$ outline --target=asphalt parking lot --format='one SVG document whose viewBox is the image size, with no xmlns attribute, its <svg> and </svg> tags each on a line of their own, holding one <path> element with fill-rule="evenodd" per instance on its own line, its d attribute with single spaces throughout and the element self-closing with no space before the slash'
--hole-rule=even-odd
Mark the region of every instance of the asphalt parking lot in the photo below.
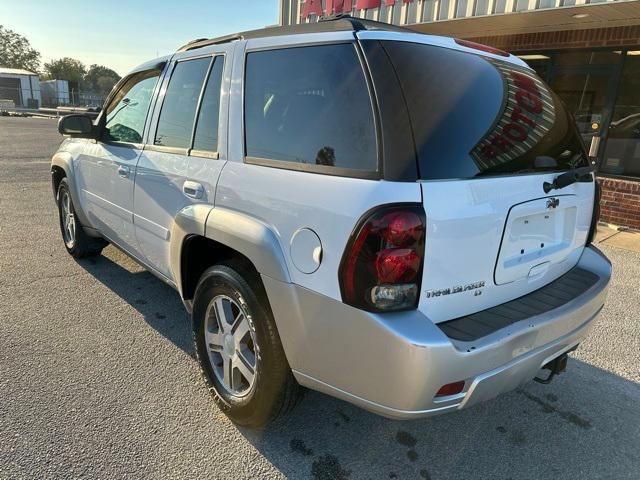
<svg viewBox="0 0 640 480">
<path fill-rule="evenodd" d="M 309 392 L 287 421 L 259 432 L 237 428 L 214 406 L 201 379 L 191 346 L 189 319 L 176 293 L 111 246 L 98 258 L 76 262 L 64 251 L 50 185 L 49 160 L 60 141 L 53 119 L 0 118 L 0 478 L 197 478 L 220 479 L 263 478 L 358 479 L 640 479 L 640 254 L 603 245 L 615 267 L 607 305 L 591 336 L 571 358 L 568 371 L 547 387 L 531 382 L 518 390 L 462 412 L 410 422 L 390 421 L 321 394 Z"/>
</svg>

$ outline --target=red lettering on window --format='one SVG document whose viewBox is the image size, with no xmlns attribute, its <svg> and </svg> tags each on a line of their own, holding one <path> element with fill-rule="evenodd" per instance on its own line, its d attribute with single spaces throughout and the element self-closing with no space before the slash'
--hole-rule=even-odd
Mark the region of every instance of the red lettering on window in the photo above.
<svg viewBox="0 0 640 480">
<path fill-rule="evenodd" d="M 503 152 L 507 152 L 512 146 L 512 145 L 508 140 L 501 136 L 496 136 L 491 142 L 494 146 L 495 147 L 503 151 Z"/>
<path fill-rule="evenodd" d="M 516 105 L 511 115 L 511 119 L 515 122 L 521 121 L 527 124 L 532 127 L 535 127 L 535 123 L 532 120 L 522 113 L 522 109 L 518 106 Z"/>
<path fill-rule="evenodd" d="M 380 7 L 380 0 L 357 0 L 356 3 L 356 9 L 360 10 L 361 9 L 369 9 L 376 8 Z"/>
<path fill-rule="evenodd" d="M 542 107 L 542 103 L 538 95 L 529 91 L 524 90 L 520 90 L 516 92 L 516 102 L 526 110 L 532 113 L 537 114 L 541 113 L 543 109 Z"/>
<path fill-rule="evenodd" d="M 313 13 L 321 17 L 323 13 L 322 8 L 322 4 L 321 0 L 307 0 L 304 4 L 303 10 L 301 14 L 301 19 L 307 19 L 311 13 Z"/>
<path fill-rule="evenodd" d="M 496 157 L 499 153 L 497 149 L 496 149 L 491 145 L 487 145 L 481 148 L 483 149 L 481 150 L 483 158 L 491 159 Z"/>
<path fill-rule="evenodd" d="M 520 142 L 524 141 L 527 137 L 527 132 L 525 128 L 518 124 L 514 123 L 509 123 L 502 128 L 504 135 L 512 140 Z"/>
<path fill-rule="evenodd" d="M 342 13 L 347 13 L 351 12 L 352 8 L 352 0 L 327 0 L 326 5 L 326 12 L 328 15 Z"/>
<path fill-rule="evenodd" d="M 515 82 L 518 87 L 532 92 L 538 93 L 538 89 L 533 79 L 528 76 L 518 72 L 512 71 L 511 75 Z"/>
</svg>

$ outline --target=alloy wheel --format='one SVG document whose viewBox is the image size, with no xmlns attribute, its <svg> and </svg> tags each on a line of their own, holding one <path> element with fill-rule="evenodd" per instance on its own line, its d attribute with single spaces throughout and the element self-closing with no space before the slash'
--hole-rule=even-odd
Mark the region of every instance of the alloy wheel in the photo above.
<svg viewBox="0 0 640 480">
<path fill-rule="evenodd" d="M 244 309 L 228 296 L 218 295 L 211 300 L 205 315 L 205 338 L 210 364 L 214 373 L 219 381 L 230 394 L 239 397 L 246 395 L 251 389 L 255 382 L 257 359 L 256 351 L 255 334 Z"/>
<path fill-rule="evenodd" d="M 72 203 L 68 192 L 64 190 L 61 200 L 61 218 L 63 226 L 63 235 L 65 243 L 68 248 L 73 248 L 76 238 L 76 223 Z"/>
</svg>

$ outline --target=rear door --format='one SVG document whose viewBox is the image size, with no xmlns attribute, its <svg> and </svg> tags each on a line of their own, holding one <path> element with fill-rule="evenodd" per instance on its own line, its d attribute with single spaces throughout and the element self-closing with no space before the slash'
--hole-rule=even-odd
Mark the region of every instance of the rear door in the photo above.
<svg viewBox="0 0 640 480">
<path fill-rule="evenodd" d="M 218 46 L 216 50 L 209 48 L 196 54 L 187 52 L 174 58 L 157 103 L 149 133 L 149 140 L 140 157 L 136 171 L 134 198 L 134 225 L 139 249 L 147 264 L 166 277 L 174 280 L 174 273 L 170 270 L 169 254 L 170 238 L 174 220 L 180 211 L 196 203 L 214 203 L 216 183 L 226 157 L 226 116 L 222 114 L 226 109 L 227 102 L 222 90 L 227 48 Z"/>
<path fill-rule="evenodd" d="M 406 100 L 413 131 L 427 223 L 424 269 L 419 309 L 436 323 L 488 308 L 526 294 L 550 282 L 575 266 L 583 249 L 591 221 L 594 193 L 593 179 L 546 193 L 542 186 L 564 171 L 589 164 L 575 125 L 556 95 L 530 69 L 497 55 L 485 55 L 468 48 L 457 48 L 453 41 L 441 46 L 388 40 L 381 43 L 395 67 Z"/>
</svg>

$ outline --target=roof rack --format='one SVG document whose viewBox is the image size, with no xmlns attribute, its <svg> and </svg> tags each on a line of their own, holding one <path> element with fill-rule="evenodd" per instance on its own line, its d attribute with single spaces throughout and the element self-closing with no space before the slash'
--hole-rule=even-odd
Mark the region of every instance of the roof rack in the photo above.
<svg viewBox="0 0 640 480">
<path fill-rule="evenodd" d="M 348 14 L 342 13 L 319 17 L 318 22 L 311 23 L 297 24 L 286 26 L 279 26 L 267 27 L 262 29 L 254 30 L 208 39 L 197 39 L 190 42 L 180 48 L 177 52 L 182 52 L 217 44 L 227 43 L 237 40 L 299 34 L 341 31 L 380 30 L 413 32 L 409 29 L 381 22 L 354 17 Z"/>
<path fill-rule="evenodd" d="M 239 40 L 243 39 L 242 35 L 238 34 L 232 34 L 224 36 L 213 38 L 212 39 L 202 38 L 194 40 L 184 45 L 178 49 L 178 52 L 182 52 L 191 50 L 211 45 L 218 44 L 227 43 L 235 40 Z"/>
</svg>

